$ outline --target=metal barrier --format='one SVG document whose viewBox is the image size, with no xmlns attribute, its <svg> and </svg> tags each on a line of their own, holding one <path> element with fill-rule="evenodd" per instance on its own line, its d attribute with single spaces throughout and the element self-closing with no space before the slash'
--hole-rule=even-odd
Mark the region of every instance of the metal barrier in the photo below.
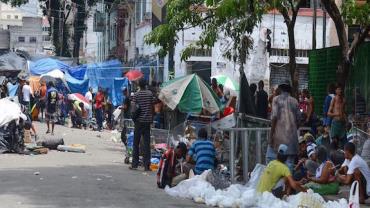
<svg viewBox="0 0 370 208">
<path fill-rule="evenodd" d="M 241 139 L 242 158 L 243 176 L 244 181 L 247 181 L 248 177 L 249 163 L 249 144 L 252 133 L 256 133 L 256 151 L 257 149 L 256 156 L 257 156 L 256 161 L 258 163 L 263 163 L 263 159 L 264 152 L 262 149 L 262 144 L 263 140 L 262 135 L 264 134 L 267 136 L 264 138 L 267 142 L 271 128 L 231 128 L 229 129 L 223 129 L 224 132 L 228 132 L 230 135 L 230 157 L 229 164 L 231 179 L 232 183 L 235 183 L 235 168 L 236 164 L 235 155 L 237 149 L 238 139 Z"/>
<path fill-rule="evenodd" d="M 249 157 L 254 155 L 251 155 L 249 151 L 251 146 L 250 145 L 251 141 L 255 140 L 255 157 L 256 157 L 255 164 L 260 163 L 265 165 L 265 159 L 267 148 L 269 138 L 271 129 L 270 127 L 264 127 L 260 128 L 235 128 L 223 129 L 223 132 L 229 133 L 230 142 L 229 165 L 230 172 L 231 178 L 232 183 L 235 183 L 235 175 L 236 163 L 237 163 L 236 159 L 237 155 L 236 155 L 238 147 L 238 140 L 240 139 L 241 148 L 242 152 L 242 161 L 243 177 L 245 183 L 249 177 L 248 178 L 248 173 L 250 170 L 250 162 Z M 310 128 L 302 127 L 297 130 L 299 135 L 300 132 L 310 130 Z"/>
</svg>

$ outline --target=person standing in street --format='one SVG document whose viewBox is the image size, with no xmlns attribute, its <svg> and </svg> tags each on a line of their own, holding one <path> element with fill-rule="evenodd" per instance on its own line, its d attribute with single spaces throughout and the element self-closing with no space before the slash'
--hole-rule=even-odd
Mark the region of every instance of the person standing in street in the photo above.
<svg viewBox="0 0 370 208">
<path fill-rule="evenodd" d="M 286 163 L 291 171 L 293 170 L 294 160 L 298 153 L 298 135 L 297 131 L 298 127 L 298 101 L 290 95 L 291 89 L 290 83 L 291 82 L 287 81 L 278 86 L 282 94 L 277 96 L 273 99 L 272 108 L 272 124 L 270 137 L 269 144 L 267 149 L 266 158 L 266 162 L 268 163 L 271 161 L 276 159 L 279 146 L 284 143 L 288 148 L 286 152 L 287 158 Z"/>
<path fill-rule="evenodd" d="M 54 130 L 55 122 L 59 121 L 58 120 L 57 107 L 57 103 L 59 98 L 58 96 L 58 92 L 53 82 L 49 82 L 48 85 L 49 88 L 47 92 L 47 109 L 46 114 L 47 130 L 46 134 L 50 133 L 50 121 L 52 126 L 51 134 L 54 135 Z"/>
<path fill-rule="evenodd" d="M 336 96 L 332 99 L 328 114 L 333 120 L 332 119 L 331 129 L 331 133 L 330 135 L 332 140 L 335 139 L 339 139 L 340 148 L 343 148 L 345 143 L 347 142 L 346 135 L 346 121 L 345 108 L 346 102 L 343 96 L 343 90 L 342 86 L 338 84 L 336 87 Z"/>
<path fill-rule="evenodd" d="M 135 119 L 134 143 L 133 146 L 133 157 L 132 166 L 129 168 L 135 171 L 138 167 L 139 161 L 139 150 L 140 140 L 143 135 L 143 146 L 144 158 L 143 163 L 145 171 L 150 171 L 150 160 L 151 156 L 150 145 L 150 131 L 151 125 L 153 121 L 153 106 L 154 100 L 153 95 L 151 91 L 146 89 L 146 82 L 143 78 L 139 82 L 140 91 L 136 93 L 133 99 L 134 106 L 136 106 L 137 119 Z"/>
<path fill-rule="evenodd" d="M 92 118 L 92 109 L 93 101 L 92 88 L 90 87 L 88 91 L 87 93 L 86 91 L 85 97 L 89 102 L 89 103 L 91 107 L 92 108 L 88 110 L 88 120 L 91 120 Z"/>
<path fill-rule="evenodd" d="M 264 119 L 267 119 L 268 109 L 268 95 L 266 91 L 264 91 L 264 82 L 261 80 L 258 84 L 258 88 L 256 104 L 257 110 L 257 116 Z"/>
<path fill-rule="evenodd" d="M 46 107 L 47 97 L 47 87 L 45 82 L 42 82 L 40 90 L 40 99 L 39 104 L 41 115 L 41 119 L 43 122 L 44 118 L 44 112 Z"/>
<path fill-rule="evenodd" d="M 23 94 L 22 99 L 23 97 L 22 103 L 27 109 L 27 113 L 29 110 L 30 106 L 31 90 L 30 86 L 29 85 L 29 81 L 27 80 L 23 86 L 22 89 L 22 96 Z"/>
<path fill-rule="evenodd" d="M 96 118 L 98 126 L 98 130 L 101 131 L 103 127 L 103 103 L 105 99 L 103 90 L 100 86 L 98 89 L 98 92 L 95 98 L 95 102 Z"/>
</svg>

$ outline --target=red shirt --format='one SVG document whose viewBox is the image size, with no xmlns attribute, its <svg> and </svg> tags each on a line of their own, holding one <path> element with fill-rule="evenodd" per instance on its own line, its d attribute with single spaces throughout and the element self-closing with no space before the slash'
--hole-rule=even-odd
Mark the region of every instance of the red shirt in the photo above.
<svg viewBox="0 0 370 208">
<path fill-rule="evenodd" d="M 96 103 L 95 101 L 95 108 L 97 109 L 101 109 L 103 106 L 104 98 L 104 94 L 99 92 L 98 92 L 95 99 Z"/>
</svg>

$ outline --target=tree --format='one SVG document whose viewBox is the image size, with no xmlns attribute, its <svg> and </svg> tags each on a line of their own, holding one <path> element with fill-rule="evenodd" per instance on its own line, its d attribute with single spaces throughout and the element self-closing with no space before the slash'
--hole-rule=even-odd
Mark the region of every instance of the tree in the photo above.
<svg viewBox="0 0 370 208">
<path fill-rule="evenodd" d="M 340 9 L 334 0 L 321 0 L 322 3 L 335 25 L 339 42 L 341 49 L 341 62 L 338 67 L 337 74 L 337 81 L 344 86 L 345 86 L 349 74 L 351 62 L 359 46 L 364 42 L 370 31 L 370 1 L 368 0 L 363 4 L 359 4 L 354 0 L 349 0 L 343 1 L 342 7 L 340 11 Z M 360 29 L 355 35 L 354 39 L 351 46 L 348 41 L 348 37 L 346 29 L 346 25 L 359 25 Z"/>
<path fill-rule="evenodd" d="M 14 7 L 23 5 L 24 4 L 28 3 L 28 0 L 0 0 L 0 2 L 4 3 L 9 4 Z"/>
<path fill-rule="evenodd" d="M 66 24 L 66 22 L 70 14 L 71 10 L 70 6 L 65 7 L 61 0 L 38 0 L 44 3 L 42 7 L 43 11 L 43 15 L 47 17 L 51 28 L 50 33 L 52 37 L 53 44 L 55 48 L 54 51 L 57 56 L 61 56 L 70 57 L 71 55 L 69 48 L 69 39 L 70 35 L 69 30 L 70 26 Z"/>
<path fill-rule="evenodd" d="M 295 35 L 294 30 L 296 21 L 298 14 L 299 9 L 300 9 L 304 2 L 303 0 L 270 0 L 268 1 L 269 5 L 269 9 L 277 9 L 282 15 L 288 31 L 289 47 L 289 73 L 291 77 L 291 81 L 293 89 L 293 95 L 297 96 L 298 94 L 298 74 L 296 70 L 296 56 L 295 39 Z"/>
<path fill-rule="evenodd" d="M 244 73 L 243 66 L 249 53 L 249 49 L 253 46 L 253 41 L 250 36 L 255 26 L 261 19 L 264 10 L 264 6 L 263 2 L 255 0 L 242 0 L 238 1 L 232 0 L 169 0 L 167 4 L 167 12 L 166 21 L 168 22 L 157 27 L 145 37 L 146 44 L 153 44 L 160 48 L 158 53 L 160 57 L 164 56 L 175 46 L 178 41 L 177 33 L 186 29 L 198 27 L 202 29 L 199 39 L 193 44 L 184 49 L 181 56 L 181 60 L 186 60 L 191 56 L 191 52 L 196 48 L 212 48 L 218 39 L 225 39 L 229 41 L 229 45 L 225 51 L 224 55 L 229 59 L 240 63 L 240 73 Z"/>
</svg>

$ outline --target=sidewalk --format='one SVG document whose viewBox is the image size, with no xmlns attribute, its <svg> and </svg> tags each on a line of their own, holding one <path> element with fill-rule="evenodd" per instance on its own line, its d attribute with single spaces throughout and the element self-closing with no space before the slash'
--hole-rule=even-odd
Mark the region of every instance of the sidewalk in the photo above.
<svg viewBox="0 0 370 208">
<path fill-rule="evenodd" d="M 335 200 L 339 200 L 340 198 L 344 198 L 348 200 L 349 198 L 350 186 L 341 186 L 338 195 L 330 195 L 324 196 L 324 199 L 328 201 L 331 200 L 331 201 Z M 361 205 L 361 208 L 370 208 L 370 197 L 367 201 L 366 199 L 366 203 L 365 205 Z"/>
</svg>

